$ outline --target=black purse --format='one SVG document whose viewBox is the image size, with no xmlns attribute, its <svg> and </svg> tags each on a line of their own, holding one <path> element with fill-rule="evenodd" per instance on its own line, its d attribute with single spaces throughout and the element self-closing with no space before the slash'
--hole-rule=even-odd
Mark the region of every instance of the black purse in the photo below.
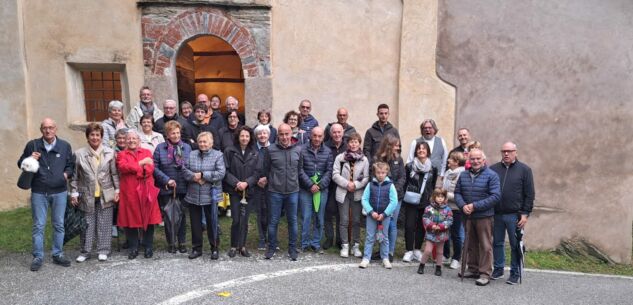
<svg viewBox="0 0 633 305">
<path fill-rule="evenodd" d="M 22 171 L 18 179 L 17 185 L 20 189 L 27 190 L 31 188 L 33 179 L 34 179 L 36 173 L 34 173 L 22 170 Z M 34 141 L 33 144 L 33 151 L 36 151 L 36 141 Z"/>
</svg>

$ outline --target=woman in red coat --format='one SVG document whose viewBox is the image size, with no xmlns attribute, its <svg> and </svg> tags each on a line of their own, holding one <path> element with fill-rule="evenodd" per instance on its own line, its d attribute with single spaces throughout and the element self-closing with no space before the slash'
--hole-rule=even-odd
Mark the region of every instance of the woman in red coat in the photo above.
<svg viewBox="0 0 633 305">
<path fill-rule="evenodd" d="M 124 228 L 129 245 L 128 259 L 134 259 L 138 254 L 138 246 L 139 228 L 143 231 L 143 237 L 142 244 L 145 250 L 144 257 L 150 259 L 153 255 L 153 241 L 154 225 L 160 223 L 162 219 L 157 199 L 159 190 L 154 186 L 153 172 L 154 166 L 151 152 L 140 147 L 140 136 L 135 130 L 129 130 L 126 136 L 127 148 L 117 154 L 117 165 L 120 181 L 120 199 L 117 224 Z"/>
</svg>

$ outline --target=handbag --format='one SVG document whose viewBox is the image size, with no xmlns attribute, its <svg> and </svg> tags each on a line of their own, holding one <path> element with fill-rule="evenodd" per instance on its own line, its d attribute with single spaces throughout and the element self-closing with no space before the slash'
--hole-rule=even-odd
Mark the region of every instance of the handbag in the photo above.
<svg viewBox="0 0 633 305">
<path fill-rule="evenodd" d="M 28 171 L 23 168 L 17 182 L 17 185 L 20 189 L 27 190 L 31 188 L 33 179 L 34 179 L 37 169 L 36 168 L 35 172 Z M 30 157 L 24 159 L 22 163 L 27 162 L 34 162 L 39 164 L 38 161 L 33 158 L 34 157 L 28 156 Z M 33 141 L 33 150 L 35 153 L 36 149 L 36 141 Z M 26 161 L 30 159 L 29 158 L 33 160 L 34 161 Z"/>
<path fill-rule="evenodd" d="M 403 201 L 409 204 L 415 205 L 419 205 L 420 203 L 422 193 L 425 188 L 429 173 L 427 172 L 424 176 L 422 184 L 419 192 L 409 191 L 407 190 L 403 199 Z"/>
</svg>

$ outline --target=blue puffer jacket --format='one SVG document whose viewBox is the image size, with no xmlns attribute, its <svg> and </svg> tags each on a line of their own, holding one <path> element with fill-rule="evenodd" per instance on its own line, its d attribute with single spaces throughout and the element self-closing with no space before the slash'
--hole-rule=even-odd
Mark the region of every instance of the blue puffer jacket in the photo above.
<svg viewBox="0 0 633 305">
<path fill-rule="evenodd" d="M 170 179 L 176 180 L 176 193 L 180 195 L 186 194 L 187 190 L 187 181 L 186 181 L 181 167 L 177 167 L 175 161 L 168 159 L 168 145 L 166 141 L 158 145 L 155 150 L 153 155 L 154 167 L 154 174 L 155 186 L 160 189 L 160 195 L 173 195 L 173 189 L 167 187 L 167 184 Z M 182 150 L 182 156 L 184 160 L 183 165 L 186 164 L 192 150 L 190 145 L 186 143 L 183 143 Z"/>
<path fill-rule="evenodd" d="M 301 153 L 303 158 L 303 166 L 300 172 L 299 178 L 301 183 L 300 186 L 304 189 L 309 190 L 314 183 L 309 179 L 317 172 L 321 173 L 322 176 L 319 185 L 320 189 L 324 190 L 328 188 L 331 180 L 333 165 L 333 157 L 330 148 L 325 145 L 321 144 L 318 150 L 314 151 L 309 143 L 302 147 Z"/>
<path fill-rule="evenodd" d="M 494 208 L 500 199 L 500 184 L 498 175 L 485 165 L 477 174 L 473 174 L 469 171 L 463 171 L 460 175 L 454 193 L 457 206 L 462 210 L 465 205 L 473 202 L 475 210 L 471 215 L 472 218 L 482 218 L 494 216 Z"/>
<path fill-rule="evenodd" d="M 221 183 L 225 175 L 225 166 L 223 154 L 216 150 L 212 149 L 204 153 L 199 150 L 192 151 L 188 160 L 183 169 L 185 178 L 189 182 L 185 202 L 196 205 L 207 205 L 219 202 L 222 198 L 222 187 Z M 202 173 L 202 177 L 204 181 L 202 185 L 193 181 L 194 173 Z"/>
<path fill-rule="evenodd" d="M 305 118 L 303 118 L 302 122 L 299 128 L 305 131 L 304 138 L 310 139 L 311 130 L 315 127 L 319 126 L 319 124 L 315 117 L 310 114 Z"/>
</svg>

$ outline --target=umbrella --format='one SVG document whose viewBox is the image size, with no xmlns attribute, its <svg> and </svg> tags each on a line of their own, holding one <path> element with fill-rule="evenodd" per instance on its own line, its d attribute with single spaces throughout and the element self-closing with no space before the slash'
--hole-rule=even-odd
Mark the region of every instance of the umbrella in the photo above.
<svg viewBox="0 0 633 305">
<path fill-rule="evenodd" d="M 524 231 L 524 230 L 518 227 L 517 227 L 515 231 L 515 236 L 517 241 L 516 245 L 517 247 L 516 251 L 518 256 L 519 268 L 518 272 L 519 276 L 519 283 L 522 283 L 522 275 L 525 263 L 524 259 L 526 250 L 525 251 L 525 246 L 523 241 Z"/>
<path fill-rule="evenodd" d="M 313 194 L 313 201 L 314 211 L 317 212 L 319 211 L 320 206 L 321 192 L 319 191 Z M 318 184 L 321 180 L 321 175 L 319 172 L 315 172 L 315 174 L 314 175 L 310 177 L 311 181 L 315 184 Z"/>
<path fill-rule="evenodd" d="M 467 265 L 467 258 L 468 250 L 467 250 L 469 242 L 469 216 L 468 218 L 467 216 L 464 224 L 465 230 L 465 236 L 464 243 L 462 248 L 461 261 L 460 276 L 461 274 L 461 281 L 463 281 L 465 272 Z"/>
<path fill-rule="evenodd" d="M 64 244 L 71 240 L 82 232 L 86 230 L 88 225 L 85 219 L 82 211 L 68 202 L 65 212 L 64 219 Z"/>
<path fill-rule="evenodd" d="M 176 186 L 173 189 L 173 195 L 168 201 L 164 207 L 165 219 L 165 226 L 169 228 L 171 233 L 170 239 L 173 244 L 176 240 L 177 233 L 182 220 L 183 212 L 182 205 L 180 201 L 176 196 Z"/>
<path fill-rule="evenodd" d="M 144 177 L 142 182 L 137 186 L 136 190 L 139 197 L 139 201 L 141 214 L 142 227 L 143 231 L 146 231 L 149 224 L 150 219 L 152 210 L 155 207 L 151 204 L 153 199 L 158 197 L 158 189 L 153 187 L 153 185 L 149 180 L 145 178 L 145 172 Z"/>
<path fill-rule="evenodd" d="M 240 249 L 245 246 L 246 241 L 247 229 L 247 224 L 248 220 L 246 217 L 247 207 L 248 203 L 246 199 L 246 190 L 242 190 L 242 197 L 240 201 L 240 213 L 236 216 L 239 217 L 240 222 L 239 233 L 238 245 Z"/>
</svg>

